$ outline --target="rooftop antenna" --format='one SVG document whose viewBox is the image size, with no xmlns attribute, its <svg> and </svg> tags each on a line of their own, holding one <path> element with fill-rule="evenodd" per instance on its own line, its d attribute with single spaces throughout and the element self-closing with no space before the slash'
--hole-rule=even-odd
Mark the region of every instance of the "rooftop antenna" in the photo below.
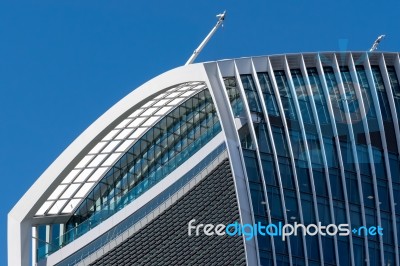
<svg viewBox="0 0 400 266">
<path fill-rule="evenodd" d="M 216 24 L 212 29 L 208 35 L 206 37 L 200 44 L 197 49 L 196 49 L 188 60 L 185 65 L 187 65 L 192 64 L 204 47 L 208 42 L 217 30 L 222 24 L 225 18 L 226 11 L 225 11 L 222 13 L 215 16 L 219 19 L 218 20 Z"/>
<path fill-rule="evenodd" d="M 369 52 L 373 52 L 373 51 L 377 50 L 378 46 L 382 40 L 385 36 L 386 35 L 380 35 L 375 41 L 369 51 Z"/>
</svg>

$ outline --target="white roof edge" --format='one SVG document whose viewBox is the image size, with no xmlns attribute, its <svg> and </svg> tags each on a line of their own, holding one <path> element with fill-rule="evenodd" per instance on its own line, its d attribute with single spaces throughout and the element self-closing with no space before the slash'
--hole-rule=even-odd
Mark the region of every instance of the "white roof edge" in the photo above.
<svg viewBox="0 0 400 266">
<path fill-rule="evenodd" d="M 232 58 L 220 59 L 208 61 L 201 62 L 202 64 L 206 64 L 218 62 L 231 61 L 235 60 L 260 58 L 269 57 L 291 56 L 309 55 L 324 54 L 336 54 L 341 53 L 339 54 L 348 53 L 359 53 L 380 54 L 399 54 L 400 52 L 396 51 L 378 51 L 370 52 L 366 50 L 346 50 L 342 51 L 338 50 L 339 51 L 327 51 L 305 52 L 294 52 L 288 53 L 268 54 L 264 55 L 248 56 L 244 56 Z"/>
<path fill-rule="evenodd" d="M 63 172 L 72 170 L 76 163 L 94 146 L 100 135 L 112 126 L 122 116 L 140 104 L 146 99 L 159 92 L 165 89 L 178 84 L 191 81 L 201 81 L 208 84 L 207 74 L 202 63 L 198 63 L 172 69 L 154 78 L 135 89 L 130 93 L 114 105 L 95 121 L 68 146 L 43 173 L 15 205 L 8 214 L 8 261 L 9 265 L 18 265 L 25 264 L 26 258 L 22 258 L 23 254 L 21 243 L 23 237 L 20 231 L 23 221 L 29 221 L 35 214 L 38 208 L 43 204 L 53 191 L 62 181 L 64 177 Z M 21 237 L 13 237 L 18 235 Z M 27 250 L 28 254 L 31 252 Z"/>
</svg>

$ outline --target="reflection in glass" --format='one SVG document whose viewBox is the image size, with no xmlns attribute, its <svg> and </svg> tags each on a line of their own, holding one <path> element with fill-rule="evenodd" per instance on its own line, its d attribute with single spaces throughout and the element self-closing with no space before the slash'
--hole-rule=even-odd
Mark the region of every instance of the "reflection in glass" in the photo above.
<svg viewBox="0 0 400 266">
<path fill-rule="evenodd" d="M 257 92 L 254 81 L 251 75 L 249 74 L 245 74 L 247 75 L 240 75 L 241 79 L 248 103 L 250 111 L 252 112 L 261 113 L 262 111 L 259 98 Z"/>
<path fill-rule="evenodd" d="M 234 116 L 237 117 L 243 116 L 243 102 L 240 95 L 240 91 L 235 77 L 226 77 L 225 79 L 224 77 L 224 82 L 231 106 Z"/>
<path fill-rule="evenodd" d="M 115 164 L 89 194 L 66 224 L 67 230 L 66 240 L 75 238 L 75 234 L 80 235 L 109 217 L 142 194 L 174 170 L 203 146 L 221 130 L 215 108 L 208 90 L 204 90 L 192 97 L 164 117 L 143 135 Z M 88 228 L 82 226 L 76 227 L 89 219 L 89 223 L 84 223 Z"/>
<path fill-rule="evenodd" d="M 287 119 L 293 120 L 297 120 L 297 116 L 296 116 L 294 104 L 292 95 L 291 94 L 289 86 L 285 72 L 280 70 L 281 71 L 274 71 L 279 93 L 280 98 L 282 103 L 285 114 Z"/>
<path fill-rule="evenodd" d="M 377 91 L 380 107 L 383 120 L 386 121 L 390 122 L 392 119 L 390 108 L 383 79 L 379 66 L 371 66 L 372 71 L 375 84 Z"/>
<path fill-rule="evenodd" d="M 264 72 L 260 73 L 258 73 L 258 77 L 261 88 L 262 94 L 263 92 L 264 99 L 267 109 L 267 111 L 268 115 L 275 116 L 279 116 L 279 113 L 277 104 L 274 92 L 270 78 L 268 73 Z"/>
</svg>

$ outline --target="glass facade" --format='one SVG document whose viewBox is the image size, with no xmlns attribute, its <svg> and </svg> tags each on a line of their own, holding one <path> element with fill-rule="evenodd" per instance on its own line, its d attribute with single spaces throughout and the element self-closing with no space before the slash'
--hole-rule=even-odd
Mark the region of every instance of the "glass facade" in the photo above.
<svg viewBox="0 0 400 266">
<path fill-rule="evenodd" d="M 238 102 L 244 124 L 238 132 L 250 189 L 254 221 L 265 225 L 281 223 L 326 224 L 349 224 L 351 228 L 381 226 L 384 231 L 383 237 L 361 234 L 351 234 L 347 236 L 290 236 L 288 241 L 282 241 L 279 237 L 261 236 L 257 238 L 260 261 L 262 265 L 358 265 L 396 265 L 396 251 L 399 247 L 399 228 L 396 237 L 394 229 L 400 225 L 399 203 L 400 181 L 399 172 L 400 166 L 394 131 L 393 114 L 388 91 L 392 90 L 397 116 L 399 111 L 400 97 L 399 77 L 394 66 L 386 65 L 390 89 L 385 81 L 384 70 L 379 66 L 371 64 L 369 72 L 364 65 L 336 65 L 307 66 L 286 70 L 273 65 L 269 71 L 252 74 L 240 74 L 240 81 L 231 76 L 224 79 L 233 115 L 237 116 Z M 381 141 L 393 142 L 395 146 L 385 149 Z M 391 219 L 395 215 L 397 224 Z M 231 96 L 234 89 L 235 97 Z"/>
<path fill-rule="evenodd" d="M 150 129 L 127 151 L 97 184 L 77 209 L 66 225 L 66 233 L 45 250 L 41 245 L 39 257 L 43 257 L 55 251 L 60 247 L 67 244 L 102 222 L 123 208 L 149 189 L 182 164 L 222 130 L 220 125 L 212 99 L 208 90 L 203 90 L 190 98 L 165 116 Z"/>
<path fill-rule="evenodd" d="M 209 92 L 205 90 L 195 95 L 168 114 L 156 124 L 130 148 L 108 172 L 81 204 L 67 224 L 67 242 L 71 234 L 77 233 L 75 228 L 87 220 L 91 220 L 91 224 L 96 224 L 107 218 L 127 204 L 142 194 L 174 170 L 203 146 L 220 131 L 220 127 L 216 111 Z"/>
<path fill-rule="evenodd" d="M 400 97 L 400 60 L 398 55 L 372 54 L 352 53 L 307 54 L 276 56 L 218 62 L 215 75 L 222 76 L 222 95 L 219 86 L 211 89 L 217 100 L 213 103 L 209 90 L 205 87 L 186 92 L 177 87 L 170 95 L 178 93 L 181 100 L 171 107 L 175 96 L 163 97 L 145 103 L 142 111 L 152 123 L 125 150 L 121 151 L 98 180 L 91 182 L 94 188 L 77 200 L 78 204 L 62 227 L 49 227 L 41 225 L 37 227 L 39 258 L 43 258 L 84 234 L 128 205 L 190 158 L 222 130 L 216 109 L 229 107 L 221 112 L 222 117 L 229 116 L 225 123 L 233 121 L 237 131 L 236 139 L 229 138 L 226 146 L 230 155 L 232 143 L 242 157 L 240 162 L 230 162 L 243 166 L 249 191 L 236 191 L 248 195 L 252 207 L 251 216 L 255 223 L 270 224 L 349 224 L 350 229 L 377 226 L 383 227 L 383 236 L 352 232 L 348 235 L 290 235 L 284 242 L 281 237 L 256 235 L 256 246 L 261 265 L 399 265 L 400 241 L 400 141 L 399 131 Z M 169 105 L 168 110 L 154 118 L 164 105 Z M 206 81 L 194 82 L 206 87 Z M 44 217 L 53 213 L 44 211 Z M 152 104 L 158 108 L 147 108 Z M 154 109 L 153 114 L 146 109 Z M 134 120 L 131 114 L 127 119 Z M 49 229 L 52 233 L 49 240 Z"/>
</svg>

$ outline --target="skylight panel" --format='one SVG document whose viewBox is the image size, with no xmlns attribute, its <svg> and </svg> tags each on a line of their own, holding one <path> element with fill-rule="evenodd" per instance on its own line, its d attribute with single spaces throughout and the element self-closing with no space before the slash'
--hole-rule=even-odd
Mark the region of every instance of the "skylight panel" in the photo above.
<svg viewBox="0 0 400 266">
<path fill-rule="evenodd" d="M 160 99 L 164 98 L 166 94 L 164 93 L 161 94 L 154 98 L 155 99 Z"/>
<path fill-rule="evenodd" d="M 174 92 L 172 93 L 165 98 L 167 98 L 171 99 L 175 98 L 181 94 L 180 92 Z"/>
<path fill-rule="evenodd" d="M 117 149 L 116 151 L 119 152 L 125 152 L 132 144 L 135 140 L 133 139 L 129 139 L 131 140 L 127 140 L 122 143 Z"/>
<path fill-rule="evenodd" d="M 62 182 L 64 184 L 68 184 L 72 182 L 78 174 L 81 171 L 79 170 L 75 169 L 71 171 Z"/>
<path fill-rule="evenodd" d="M 94 185 L 94 183 L 87 183 L 83 185 L 78 191 L 74 197 L 76 198 L 80 198 L 85 197 L 87 193 Z"/>
<path fill-rule="evenodd" d="M 188 91 L 181 95 L 181 97 L 189 97 L 197 92 L 198 91 L 193 90 L 189 90 L 191 91 Z"/>
<path fill-rule="evenodd" d="M 39 216 L 44 215 L 45 213 L 50 207 L 54 202 L 55 201 L 46 201 L 37 212 L 36 215 Z"/>
<path fill-rule="evenodd" d="M 139 128 L 129 137 L 131 138 L 138 139 L 136 138 L 140 137 L 141 134 L 146 131 L 147 128 Z"/>
<path fill-rule="evenodd" d="M 127 125 L 133 120 L 131 119 L 125 119 L 115 128 L 125 128 L 126 126 Z"/>
<path fill-rule="evenodd" d="M 111 155 L 110 155 L 106 161 L 101 165 L 103 166 L 112 166 L 116 161 L 119 157 L 120 155 L 119 153 L 115 153 Z"/>
<path fill-rule="evenodd" d="M 68 200 L 58 200 L 53 206 L 48 213 L 49 214 L 58 214 L 61 209 L 67 201 Z"/>
<path fill-rule="evenodd" d="M 152 108 L 148 108 L 145 112 L 143 112 L 141 116 L 150 116 L 158 109 L 153 107 Z"/>
<path fill-rule="evenodd" d="M 88 181 L 93 182 L 95 182 L 99 180 L 102 176 L 108 169 L 107 167 L 101 167 L 97 169 L 92 175 L 89 179 Z"/>
<path fill-rule="evenodd" d="M 167 106 L 162 108 L 154 115 L 161 116 L 165 114 L 170 110 L 173 108 L 171 106 Z"/>
<path fill-rule="evenodd" d="M 77 168 L 82 168 L 86 167 L 89 162 L 90 161 L 91 161 L 94 156 L 95 155 L 86 155 L 78 164 L 76 167 Z"/>
<path fill-rule="evenodd" d="M 108 141 L 114 139 L 115 135 L 119 133 L 121 131 L 117 129 L 117 130 L 115 129 L 113 130 L 105 136 L 102 140 L 104 141 Z"/>
<path fill-rule="evenodd" d="M 96 154 L 100 152 L 103 147 L 108 143 L 106 142 L 100 142 L 88 153 L 91 154 Z"/>
<path fill-rule="evenodd" d="M 185 91 L 191 88 L 190 86 L 185 86 L 181 88 L 177 91 Z"/>
<path fill-rule="evenodd" d="M 67 186 L 68 185 L 59 185 L 53 192 L 48 199 L 49 200 L 56 200 L 64 190 Z"/>
<path fill-rule="evenodd" d="M 102 152 L 103 153 L 109 153 L 113 151 L 118 144 L 120 144 L 121 141 L 114 141 L 110 142 L 107 146 Z"/>
<path fill-rule="evenodd" d="M 89 168 L 90 169 L 86 169 L 82 171 L 74 181 L 76 183 L 80 182 L 84 182 L 87 178 L 93 171 L 93 169 Z"/>
<path fill-rule="evenodd" d="M 131 118 L 135 118 L 139 116 L 139 114 L 141 114 L 143 110 L 144 109 L 140 108 L 139 109 L 133 112 L 129 117 Z"/>
<path fill-rule="evenodd" d="M 168 99 L 163 99 L 154 104 L 154 107 L 158 107 L 163 106 L 169 101 L 171 100 Z"/>
<path fill-rule="evenodd" d="M 160 118 L 156 116 L 152 116 L 154 117 L 150 117 L 147 121 L 144 122 L 142 126 L 147 127 L 151 126 Z"/>
<path fill-rule="evenodd" d="M 147 118 L 143 117 L 138 117 L 140 118 L 136 118 L 129 126 L 130 127 L 137 127 Z"/>
<path fill-rule="evenodd" d="M 184 99 L 185 98 L 177 98 L 175 99 L 169 103 L 169 105 L 174 106 L 176 106 L 180 104 Z"/>
<path fill-rule="evenodd" d="M 79 187 L 81 185 L 79 184 L 71 184 L 63 194 L 60 198 L 64 199 L 68 199 L 71 198 L 71 197 Z"/>
<path fill-rule="evenodd" d="M 99 166 L 104 159 L 109 155 L 107 154 L 101 154 L 97 155 L 93 161 L 89 164 L 89 167 L 95 167 Z"/>
<path fill-rule="evenodd" d="M 70 200 L 64 208 L 62 212 L 63 213 L 71 213 L 75 208 L 81 201 L 81 199 L 73 199 L 71 200 Z"/>
<path fill-rule="evenodd" d="M 146 108 L 153 105 L 155 101 L 150 101 L 148 102 L 142 106 L 140 107 L 142 108 Z"/>
</svg>

